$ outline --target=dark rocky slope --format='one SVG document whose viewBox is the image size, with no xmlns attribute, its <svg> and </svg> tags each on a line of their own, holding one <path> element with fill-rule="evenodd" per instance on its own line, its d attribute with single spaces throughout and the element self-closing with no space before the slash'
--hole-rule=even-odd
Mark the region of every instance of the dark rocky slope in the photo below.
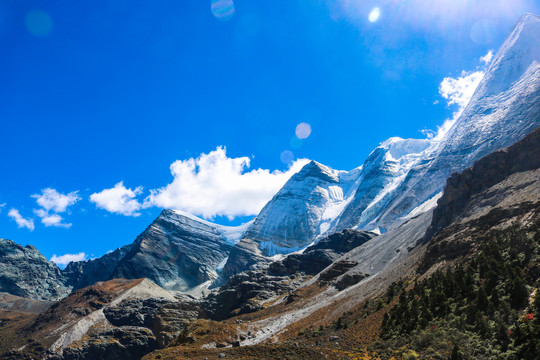
<svg viewBox="0 0 540 360">
<path fill-rule="evenodd" d="M 118 278 L 134 279 L 139 278 L 148 278 L 166 289 L 186 291 L 203 283 L 217 278 L 217 266 L 228 256 L 236 237 L 241 236 L 241 229 L 231 235 L 226 232 L 232 229 L 212 224 L 180 212 L 172 210 L 164 210 L 159 216 L 134 242 L 100 258 L 84 262 L 70 263 L 64 272 L 69 280 L 68 284 L 75 289 L 81 288 L 98 282 Z"/>
<path fill-rule="evenodd" d="M 347 252 L 365 243 L 376 235 L 369 232 L 347 229 L 331 235 L 322 239 L 316 244 L 307 248 L 302 254 L 292 254 L 281 260 L 270 262 L 267 259 L 263 262 L 259 262 L 249 270 L 234 275 L 217 291 L 209 295 L 203 300 L 206 311 L 208 317 L 221 320 L 236 315 L 250 313 L 262 309 L 265 305 L 265 301 L 277 295 L 289 292 L 302 285 L 305 280 L 323 270 Z"/>
<path fill-rule="evenodd" d="M 434 212 L 432 223 L 425 238 L 430 240 L 423 268 L 428 268 L 436 262 L 453 259 L 466 255 L 477 246 L 474 236 L 477 232 L 500 228 L 516 223 L 526 226 L 537 219 L 540 213 L 540 127 L 521 141 L 508 148 L 497 151 L 481 159 L 472 167 L 459 174 L 454 174 L 448 179 L 444 194 L 438 202 L 438 206 Z"/>
<path fill-rule="evenodd" d="M 66 280 L 61 271 L 55 264 L 47 260 L 34 246 L 28 245 L 24 247 L 9 240 L 0 239 L 0 292 L 6 292 L 13 295 L 38 300 L 57 300 L 68 295 L 70 291 L 70 287 L 65 285 Z"/>
</svg>

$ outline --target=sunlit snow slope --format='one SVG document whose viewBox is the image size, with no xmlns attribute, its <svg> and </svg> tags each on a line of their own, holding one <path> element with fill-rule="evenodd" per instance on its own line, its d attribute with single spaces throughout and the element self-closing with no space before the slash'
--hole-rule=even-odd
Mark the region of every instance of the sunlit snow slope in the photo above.
<svg viewBox="0 0 540 360">
<path fill-rule="evenodd" d="M 521 18 L 499 50 L 467 107 L 448 132 L 438 139 L 411 139 L 391 138 L 383 142 L 371 153 L 362 166 L 349 172 L 334 170 L 315 162 L 310 163 L 288 181 L 284 186 L 264 208 L 245 234 L 245 238 L 259 242 L 261 253 L 268 255 L 292 252 L 305 247 L 322 235 L 346 228 L 356 228 L 381 232 L 395 228 L 410 218 L 434 207 L 447 178 L 453 173 L 467 168 L 480 158 L 500 148 L 508 146 L 520 140 L 540 124 L 540 18 L 529 14 Z"/>
</svg>

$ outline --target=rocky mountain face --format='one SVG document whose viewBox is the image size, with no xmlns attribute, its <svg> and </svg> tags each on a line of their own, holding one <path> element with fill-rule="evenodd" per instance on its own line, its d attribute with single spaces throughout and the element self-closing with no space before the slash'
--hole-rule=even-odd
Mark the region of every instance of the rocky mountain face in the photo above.
<svg viewBox="0 0 540 360">
<path fill-rule="evenodd" d="M 468 254 L 479 246 L 478 237 L 474 235 L 481 231 L 485 237 L 487 230 L 507 227 L 514 223 L 529 226 L 538 221 L 540 214 L 540 127 L 521 141 L 508 148 L 502 149 L 486 156 L 461 173 L 456 173 L 448 179 L 443 196 L 439 199 L 437 207 L 434 211 L 433 219 L 424 241 L 430 241 L 423 268 L 427 268 L 437 262 L 454 259 Z"/>
<path fill-rule="evenodd" d="M 112 275 L 115 278 L 128 278 L 147 277 L 166 289 L 186 290 L 207 281 L 216 279 L 218 265 L 226 259 L 233 244 L 242 234 L 241 230 L 231 229 L 208 223 L 183 213 L 171 210 L 165 210 L 148 229 L 139 236 L 129 251 L 117 265 Z"/>
<path fill-rule="evenodd" d="M 299 354 L 308 354 L 313 358 L 340 359 L 344 351 L 352 356 L 384 357 L 385 348 L 405 356 L 408 350 L 378 336 L 381 331 L 403 331 L 403 320 L 412 309 L 425 310 L 417 304 L 400 312 L 392 309 L 395 305 L 402 309 L 408 298 L 399 295 L 406 290 L 406 283 L 416 284 L 442 268 L 448 275 L 454 266 L 485 252 L 479 248 L 499 233 L 519 234 L 527 231 L 523 244 L 510 239 L 510 245 L 518 249 L 526 244 L 537 244 L 540 224 L 540 164 L 537 159 L 540 146 L 540 127 L 517 144 L 484 157 L 472 167 L 449 178 L 436 210 L 417 215 L 398 227 L 378 236 L 372 233 L 348 229 L 325 237 L 302 252 L 278 259 L 233 276 L 221 288 L 200 300 L 185 295 L 175 296 L 148 280 L 115 280 L 98 284 L 76 291 L 61 301 L 44 307 L 39 312 L 14 317 L 13 312 L 0 312 L 0 339 L 8 339 L 22 350 L 17 351 L 0 341 L 1 349 L 13 349 L 1 355 L 7 359 L 26 358 L 69 359 L 148 359 L 269 357 L 263 354 L 275 354 L 269 358 L 292 358 Z M 524 268 L 529 278 L 538 273 L 540 257 L 537 247 L 506 262 L 528 261 Z M 432 333 L 423 333 L 423 341 L 434 342 L 438 338 L 446 339 L 447 334 L 437 332 L 442 320 L 424 325 Z M 460 338 L 461 343 L 473 344 L 477 337 L 461 333 L 456 327 L 451 334 Z M 436 351 L 444 357 L 450 357 L 452 341 L 444 340 Z M 432 348 L 414 342 L 410 345 L 416 352 L 433 356 Z M 525 309 L 516 304 L 508 314 L 519 323 Z M 524 286 L 526 299 L 534 292 L 534 286 Z M 473 288 L 471 304 L 476 304 L 479 290 Z M 410 338 L 402 337 L 397 344 L 410 343 Z M 431 317 L 440 317 L 441 310 L 433 310 Z M 382 320 L 386 312 L 391 312 L 390 320 Z M 359 340 L 366 348 L 358 353 Z M 391 320 L 395 327 L 382 325 Z M 432 235 L 426 240 L 428 226 Z M 310 352 L 316 345 L 317 353 Z M 420 292 L 418 296 L 431 295 Z"/>
<path fill-rule="evenodd" d="M 376 234 L 357 230 L 347 229 L 328 236 L 322 239 L 316 244 L 309 247 L 300 254 L 292 254 L 280 260 L 271 263 L 269 267 L 270 274 L 281 275 L 293 275 L 300 272 L 309 275 L 315 275 L 330 265 L 338 259 L 344 254 L 364 244 L 374 237 Z"/>
<path fill-rule="evenodd" d="M 17 296 L 39 300 L 56 300 L 64 297 L 68 295 L 71 289 L 65 285 L 65 279 L 59 268 L 53 263 L 47 260 L 34 246 L 28 245 L 24 247 L 10 240 L 0 239 L 0 292 L 5 292 Z"/>
<path fill-rule="evenodd" d="M 172 347 L 155 351 L 143 359 L 175 359 L 182 357 L 198 359 L 217 357 L 234 358 L 290 358 L 339 359 L 344 357 L 403 358 L 450 358 L 457 353 L 470 358 L 494 358 L 503 353 L 518 358 L 535 359 L 535 332 L 539 325 L 534 308 L 540 308 L 538 277 L 540 266 L 540 165 L 539 161 L 540 127 L 517 144 L 484 157 L 472 167 L 450 177 L 435 210 L 422 213 L 384 234 L 368 239 L 362 237 L 368 234 L 347 230 L 322 239 L 318 244 L 305 250 L 304 255 L 320 244 L 320 251 L 337 244 L 350 244 L 350 249 L 313 276 L 295 272 L 302 255 L 294 254 L 270 264 L 264 269 L 252 270 L 235 275 L 218 291 L 202 301 L 208 312 L 217 304 L 223 306 L 218 313 L 227 316 L 211 326 L 216 330 L 201 336 L 202 325 L 188 327 Z M 426 243 L 426 231 L 429 227 L 432 235 Z M 292 259 L 289 267 L 285 266 L 288 258 Z M 503 274 L 495 269 L 508 269 Z M 485 317 L 491 322 L 483 326 Z M 459 339 L 458 346 L 451 339 Z M 470 325 L 464 329 L 463 322 Z"/>
<path fill-rule="evenodd" d="M 129 251 L 134 244 L 129 244 L 99 258 L 86 261 L 72 262 L 69 263 L 64 270 L 63 273 L 67 279 L 67 285 L 76 290 L 94 284 L 99 281 L 105 281 L 113 278 L 113 273 L 117 265 Z"/>
<path fill-rule="evenodd" d="M 218 277 L 218 272 L 224 264 L 234 244 L 239 241 L 249 223 L 238 227 L 229 227 L 213 224 L 186 213 L 173 210 L 164 210 L 156 220 L 133 242 L 99 258 L 81 262 L 71 262 L 63 271 L 49 261 L 33 246 L 23 247 L 9 240 L 0 239 L 0 292 L 37 300 L 58 300 L 68 295 L 71 291 L 83 288 L 101 281 L 106 281 L 117 278 L 126 278 L 130 279 L 147 278 L 167 289 L 179 291 L 189 291 L 203 284 L 207 286 Z"/>
<path fill-rule="evenodd" d="M 256 266 L 252 266 L 251 270 L 232 275 L 223 286 L 213 293 L 209 294 L 203 301 L 207 314 L 211 319 L 223 319 L 234 315 L 249 313 L 262 309 L 264 305 L 264 300 L 271 299 L 277 295 L 293 290 L 299 286 L 308 278 L 318 273 L 329 266 L 347 252 L 364 244 L 373 238 L 375 234 L 362 231 L 347 229 L 324 238 L 316 244 L 309 247 L 301 253 L 290 254 L 282 259 L 272 261 L 265 257 L 263 261 L 257 261 Z"/>
<path fill-rule="evenodd" d="M 167 289 L 185 291 L 193 288 L 203 283 L 216 279 L 219 265 L 226 260 L 233 245 L 239 240 L 246 226 L 234 227 L 227 227 L 213 224 L 186 213 L 173 210 L 164 210 L 160 215 L 134 242 L 98 259 L 88 261 L 69 264 L 64 273 L 69 279 L 69 284 L 76 289 L 101 281 L 117 278 L 147 278 Z"/>
</svg>

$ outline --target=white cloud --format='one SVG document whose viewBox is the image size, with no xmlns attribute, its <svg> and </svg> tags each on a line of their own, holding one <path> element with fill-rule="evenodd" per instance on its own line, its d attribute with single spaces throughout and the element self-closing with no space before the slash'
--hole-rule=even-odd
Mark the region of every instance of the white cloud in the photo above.
<svg viewBox="0 0 540 360">
<path fill-rule="evenodd" d="M 439 92 L 443 98 L 447 100 L 449 105 L 456 104 L 459 106 L 460 110 L 463 110 L 468 103 L 484 74 L 484 71 L 468 72 L 462 71 L 461 75 L 455 78 L 449 77 L 444 78 L 439 87 Z"/>
<path fill-rule="evenodd" d="M 33 219 L 28 218 L 24 218 L 19 212 L 17 209 L 12 208 L 9 212 L 8 215 L 10 217 L 16 222 L 19 228 L 26 228 L 30 230 L 31 231 L 33 231 L 35 227 Z"/>
<path fill-rule="evenodd" d="M 0 203 L 0 213 L 2 209 L 2 208 L 6 206 L 6 203 L 2 203 L 1 205 Z"/>
<path fill-rule="evenodd" d="M 70 223 L 63 223 L 63 217 L 55 213 L 50 214 L 49 212 L 43 209 L 36 209 L 38 210 L 34 210 L 34 212 L 37 216 L 41 218 L 41 222 L 47 227 L 53 226 L 56 227 L 70 228 L 73 225 Z"/>
<path fill-rule="evenodd" d="M 31 196 L 36 199 L 37 204 L 42 207 L 39 209 L 34 209 L 34 214 L 41 218 L 41 222 L 46 226 L 61 227 L 67 228 L 71 227 L 72 223 L 63 223 L 63 217 L 57 214 L 60 213 L 66 212 L 68 207 L 76 203 L 80 198 L 76 191 L 66 194 L 59 193 L 56 189 L 49 188 L 42 189 L 42 194 L 35 194 Z"/>
<path fill-rule="evenodd" d="M 444 78 L 439 87 L 439 92 L 442 97 L 447 100 L 447 105 L 457 105 L 457 110 L 453 113 L 452 118 L 445 120 L 442 126 L 439 127 L 435 139 L 441 139 L 452 126 L 459 117 L 469 102 L 477 87 L 484 75 L 484 71 L 467 72 L 463 71 L 457 78 L 448 77 Z"/>
<path fill-rule="evenodd" d="M 93 193 L 90 197 L 90 201 L 94 202 L 97 207 L 101 208 L 113 213 L 122 214 L 128 216 L 140 216 L 138 212 L 142 207 L 140 202 L 136 198 L 142 191 L 142 187 L 138 187 L 132 190 L 131 188 L 126 188 L 121 181 L 112 188 L 102 190 L 101 192 Z"/>
<path fill-rule="evenodd" d="M 492 50 L 489 50 L 487 54 L 479 58 L 481 59 L 478 59 L 486 65 L 490 63 L 494 55 Z"/>
<path fill-rule="evenodd" d="M 294 173 L 298 172 L 309 160 L 304 159 L 295 161 L 287 171 L 271 171 L 264 169 L 256 169 L 246 172 L 250 165 L 250 159 L 246 157 L 232 158 L 227 157 L 225 148 L 219 147 L 214 151 L 207 154 L 202 154 L 197 158 L 176 161 L 169 167 L 174 178 L 171 183 L 159 189 L 151 190 L 151 195 L 146 198 L 143 206 L 153 206 L 178 209 L 207 218 L 211 218 L 217 215 L 230 217 L 256 215 L 262 208 Z"/>
<path fill-rule="evenodd" d="M 52 210 L 57 213 L 61 213 L 66 211 L 68 207 L 76 203 L 81 198 L 77 195 L 77 191 L 66 194 L 61 194 L 56 189 L 47 188 L 42 190 L 42 194 L 37 194 L 31 195 L 41 207 L 48 211 Z"/>
<path fill-rule="evenodd" d="M 55 254 L 50 258 L 50 262 L 51 261 L 62 267 L 68 266 L 67 265 L 71 262 L 84 261 L 87 259 L 87 255 L 83 252 L 81 252 L 77 254 L 67 254 L 59 256 Z"/>
</svg>

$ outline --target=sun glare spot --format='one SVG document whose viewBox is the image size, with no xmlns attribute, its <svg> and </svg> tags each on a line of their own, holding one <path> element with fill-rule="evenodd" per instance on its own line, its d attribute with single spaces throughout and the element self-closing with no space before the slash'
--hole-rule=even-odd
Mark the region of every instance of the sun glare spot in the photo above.
<svg viewBox="0 0 540 360">
<path fill-rule="evenodd" d="M 493 22 L 486 19 L 483 19 L 475 23 L 474 23 L 471 29 L 470 34 L 471 39 L 477 44 L 483 45 L 491 43 L 495 39 L 496 27 Z"/>
<path fill-rule="evenodd" d="M 381 13 L 379 7 L 376 7 L 371 10 L 371 11 L 368 18 L 371 23 L 376 22 L 379 18 Z"/>
<path fill-rule="evenodd" d="M 224 20 L 228 20 L 234 15 L 235 11 L 233 0 L 211 0 L 211 9 L 212 13 L 217 19 Z"/>
</svg>

